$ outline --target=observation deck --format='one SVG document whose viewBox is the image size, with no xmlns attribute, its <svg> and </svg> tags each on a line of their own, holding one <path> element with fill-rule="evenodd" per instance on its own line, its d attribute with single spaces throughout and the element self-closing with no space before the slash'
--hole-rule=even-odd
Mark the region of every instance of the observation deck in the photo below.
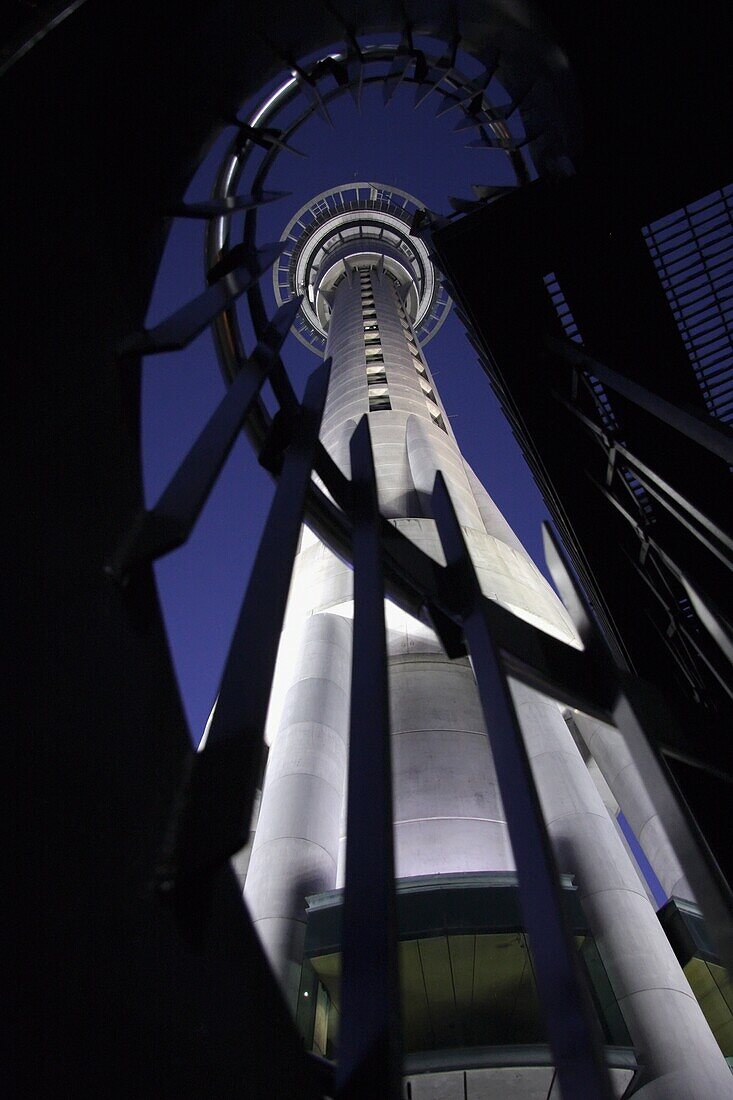
<svg viewBox="0 0 733 1100">
<path fill-rule="evenodd" d="M 300 342 L 321 354 L 324 350 L 331 309 L 332 293 L 344 275 L 346 264 L 381 263 L 399 284 L 405 307 L 422 347 L 429 341 L 447 317 L 451 302 L 424 242 L 410 233 L 415 215 L 424 208 L 415 197 L 397 188 L 388 188 L 372 182 L 353 182 L 321 193 L 304 205 L 291 220 L 280 239 L 288 243 L 273 269 L 273 287 L 278 306 L 300 294 L 304 300 L 295 322 L 294 330 Z"/>
</svg>

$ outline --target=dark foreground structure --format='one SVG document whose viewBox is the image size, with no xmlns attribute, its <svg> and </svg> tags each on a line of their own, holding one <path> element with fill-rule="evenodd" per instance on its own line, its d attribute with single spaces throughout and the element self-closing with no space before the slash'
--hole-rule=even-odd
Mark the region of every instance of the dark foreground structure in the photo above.
<svg viewBox="0 0 733 1100">
<path fill-rule="evenodd" d="M 605 1065 L 576 969 L 551 852 L 506 685 L 508 675 L 597 720 L 617 724 L 706 921 L 681 905 L 665 913 L 666 926 L 681 963 L 731 963 L 730 850 L 724 839 L 730 795 L 731 527 L 730 156 L 729 44 L 717 15 L 702 9 L 685 26 L 631 4 L 542 4 L 381 5 L 270 5 L 258 15 L 235 3 L 42 5 L 37 28 L 11 27 L 2 80 L 4 122 L 8 361 L 20 396 L 8 403 L 11 449 L 7 464 L 20 488 L 12 515 L 15 671 L 8 775 L 20 779 L 7 846 L 16 856 L 32 840 L 10 882 L 21 931 L 16 1006 L 17 1095 L 53 1095 L 95 1089 L 106 1095 L 388 1096 L 400 1090 L 386 719 L 362 762 L 348 821 L 354 854 L 343 897 L 343 1016 L 337 1069 L 306 1052 L 267 966 L 227 859 L 245 843 L 262 760 L 261 729 L 301 517 L 355 567 L 354 647 L 370 680 L 353 684 L 351 735 L 365 706 L 387 715 L 379 627 L 384 588 L 403 610 L 428 618 L 450 657 L 472 656 L 505 804 L 518 809 L 512 833 L 523 925 L 529 935 L 552 1056 L 564 1098 L 606 1094 Z M 446 77 L 455 44 L 493 65 L 523 118 L 539 180 L 529 185 L 511 143 L 474 88 L 448 83 L 469 127 L 517 160 L 517 188 L 455 196 L 455 219 L 416 219 L 540 485 L 565 547 L 547 546 L 551 568 L 586 650 L 571 650 L 482 598 L 441 484 L 430 501 L 449 565 L 437 568 L 375 514 L 368 437 L 357 439 L 349 485 L 316 442 L 326 377 L 317 373 L 299 409 L 278 352 L 295 314 L 289 306 L 267 318 L 256 283 L 277 257 L 256 246 L 256 191 L 243 241 L 214 240 L 203 295 L 159 328 L 145 333 L 143 320 L 169 225 L 203 152 L 245 99 L 284 68 L 297 72 L 301 93 L 320 110 L 322 73 L 298 68 L 297 60 L 341 41 L 344 54 L 330 75 L 352 89 L 366 60 L 359 41 L 377 30 L 395 31 L 391 77 L 431 86 Z M 193 759 L 154 590 L 150 560 L 185 539 L 232 440 L 244 421 L 279 485 L 224 676 L 206 752 Z M 205 442 L 152 514 L 140 515 L 139 355 L 182 346 L 210 322 L 232 386 Z M 247 292 L 258 344 L 245 350 L 228 320 L 235 297 Z M 425 60 L 410 36 L 429 31 L 446 41 L 446 57 Z M 267 373 L 283 411 L 273 426 L 257 395 Z M 220 194 L 200 213 L 216 222 L 228 208 Z M 243 146 L 278 137 L 241 128 Z M 314 468 L 331 496 L 309 482 Z"/>
</svg>

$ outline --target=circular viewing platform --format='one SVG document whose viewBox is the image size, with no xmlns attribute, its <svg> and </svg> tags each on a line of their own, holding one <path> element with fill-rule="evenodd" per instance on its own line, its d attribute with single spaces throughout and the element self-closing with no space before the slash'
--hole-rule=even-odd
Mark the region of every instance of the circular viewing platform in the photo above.
<svg viewBox="0 0 733 1100">
<path fill-rule="evenodd" d="M 380 264 L 399 283 L 407 311 L 422 346 L 426 344 L 447 317 L 451 302 L 424 242 L 410 234 L 414 218 L 424 207 L 406 191 L 370 182 L 356 182 L 342 185 L 318 195 L 296 213 L 286 228 L 281 239 L 286 242 L 286 247 L 273 269 L 273 282 L 276 301 L 280 305 L 298 295 L 304 296 L 294 329 L 299 340 L 320 354 L 324 351 L 330 314 L 331 292 L 345 275 L 348 267 L 366 263 Z"/>
</svg>

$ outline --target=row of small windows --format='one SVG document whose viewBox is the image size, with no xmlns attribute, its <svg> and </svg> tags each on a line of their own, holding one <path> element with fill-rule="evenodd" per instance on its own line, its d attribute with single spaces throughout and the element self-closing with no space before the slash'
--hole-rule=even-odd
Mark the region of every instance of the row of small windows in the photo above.
<svg viewBox="0 0 733 1100">
<path fill-rule="evenodd" d="M 392 409 L 387 383 L 387 378 L 376 313 L 375 302 L 371 282 L 371 269 L 365 268 L 360 271 L 361 289 L 368 395 L 368 412 L 384 411 Z"/>
<path fill-rule="evenodd" d="M 391 404 L 372 288 L 370 268 L 360 269 L 361 293 L 365 348 L 369 412 L 391 410 Z M 407 343 L 413 357 L 413 364 L 420 378 L 420 383 L 432 421 L 443 430 L 447 431 L 433 388 L 428 380 L 424 363 L 402 302 L 394 287 L 397 310 Z"/>
<path fill-rule="evenodd" d="M 370 301 L 373 305 L 373 295 L 370 270 L 369 268 L 360 269 L 361 296 L 363 304 Z"/>
<path fill-rule="evenodd" d="M 396 295 L 398 313 L 404 331 L 407 344 L 413 357 L 413 364 L 419 377 L 421 389 L 426 399 L 427 407 L 432 420 L 440 428 L 447 433 L 447 429 L 437 402 L 437 398 L 431 384 L 428 379 L 425 365 L 415 337 L 410 324 L 402 301 Z"/>
<path fill-rule="evenodd" d="M 409 349 L 416 360 L 416 367 L 421 374 L 425 373 L 420 350 L 419 349 L 403 303 L 398 294 L 395 295 L 399 319 L 402 326 Z"/>
<path fill-rule="evenodd" d="M 437 398 L 433 389 L 426 377 L 419 371 L 420 377 L 420 383 L 423 394 L 425 394 L 428 411 L 434 423 L 444 431 L 448 432 L 437 402 Z"/>
<path fill-rule="evenodd" d="M 373 347 L 366 347 L 366 358 L 367 364 L 366 368 L 368 391 L 368 406 L 369 412 L 391 410 L 391 405 L 387 383 L 387 377 L 380 343 L 376 343 Z"/>
</svg>

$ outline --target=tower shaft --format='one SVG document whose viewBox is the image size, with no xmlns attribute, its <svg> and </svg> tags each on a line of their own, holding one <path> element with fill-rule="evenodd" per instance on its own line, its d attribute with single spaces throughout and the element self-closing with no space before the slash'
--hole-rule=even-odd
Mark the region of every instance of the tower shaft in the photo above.
<svg viewBox="0 0 733 1100">
<path fill-rule="evenodd" d="M 484 594 L 567 644 L 580 645 L 567 613 L 461 454 L 416 334 L 407 299 L 420 293 L 400 268 L 398 251 L 374 241 L 333 257 L 313 286 L 316 315 L 325 316 L 332 370 L 320 438 L 338 465 L 349 475 L 349 440 L 360 418 L 369 416 L 380 510 L 392 524 L 438 562 L 444 560 L 429 502 L 436 471 L 443 472 Z M 293 1011 L 310 990 L 302 985 L 309 896 L 326 895 L 342 886 L 346 847 L 345 806 L 352 601 L 351 571 L 305 528 L 294 571 L 268 721 L 269 758 L 244 894 L 267 953 Z M 603 1012 L 618 1004 L 644 1071 L 642 1095 L 713 1098 L 730 1092 L 729 1072 L 557 705 L 526 688 L 516 688 L 516 702 L 549 832 L 556 841 L 561 871 L 574 874 L 589 927 L 612 979 Z M 483 876 L 513 870 L 511 844 L 470 660 L 448 660 L 432 630 L 388 603 L 386 609 L 392 740 L 395 861 L 397 880 L 440 883 L 440 876 Z M 448 1013 L 430 1015 L 432 1047 L 457 1045 Z M 422 1023 L 406 1020 L 406 1038 L 420 1048 Z M 330 985 L 332 1013 L 339 982 Z M 463 995 L 454 983 L 455 1013 Z"/>
</svg>

